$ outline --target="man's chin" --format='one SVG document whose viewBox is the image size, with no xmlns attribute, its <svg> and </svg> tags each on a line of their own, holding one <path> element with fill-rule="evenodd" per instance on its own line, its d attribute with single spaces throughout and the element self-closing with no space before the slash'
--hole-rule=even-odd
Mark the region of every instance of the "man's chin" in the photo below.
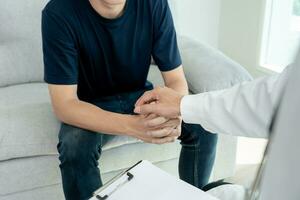
<svg viewBox="0 0 300 200">
<path fill-rule="evenodd" d="M 124 4 L 126 1 L 127 0 L 99 0 L 102 1 L 107 4 L 114 5 Z"/>
</svg>

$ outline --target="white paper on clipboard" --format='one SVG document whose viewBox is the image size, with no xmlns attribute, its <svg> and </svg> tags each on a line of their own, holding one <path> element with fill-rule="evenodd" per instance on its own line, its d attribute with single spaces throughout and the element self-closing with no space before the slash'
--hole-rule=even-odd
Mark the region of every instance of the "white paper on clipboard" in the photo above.
<svg viewBox="0 0 300 200">
<path fill-rule="evenodd" d="M 143 161 L 128 171 L 134 176 L 130 181 L 126 182 L 127 176 L 126 174 L 125 174 L 116 180 L 99 193 L 96 193 L 102 197 L 108 194 L 110 194 L 105 200 L 168 200 L 181 200 L 185 199 L 194 200 L 218 200 L 202 191 L 197 188 L 190 185 L 172 176 L 153 165 L 147 161 Z M 98 198 L 94 197 L 89 200 L 99 200 Z"/>
</svg>

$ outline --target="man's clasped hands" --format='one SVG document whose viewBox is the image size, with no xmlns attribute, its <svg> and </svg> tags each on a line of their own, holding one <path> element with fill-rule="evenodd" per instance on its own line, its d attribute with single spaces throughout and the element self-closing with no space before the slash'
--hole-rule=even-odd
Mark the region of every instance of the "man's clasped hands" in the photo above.
<svg viewBox="0 0 300 200">
<path fill-rule="evenodd" d="M 132 130 L 134 137 L 148 143 L 160 144 L 171 143 L 175 141 L 181 134 L 181 127 L 182 121 L 180 117 L 179 106 L 180 108 L 180 101 L 183 96 L 171 89 L 164 87 L 158 87 L 151 91 L 145 92 L 138 100 L 135 105 L 135 109 L 134 112 L 138 115 L 133 115 L 135 125 L 132 127 L 136 127 Z M 167 96 L 161 95 L 163 93 L 169 93 Z"/>
</svg>

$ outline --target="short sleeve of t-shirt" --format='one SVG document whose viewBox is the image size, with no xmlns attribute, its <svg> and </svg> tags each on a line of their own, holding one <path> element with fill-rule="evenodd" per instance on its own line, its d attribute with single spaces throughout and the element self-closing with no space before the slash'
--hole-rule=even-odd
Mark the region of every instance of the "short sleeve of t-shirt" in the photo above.
<svg viewBox="0 0 300 200">
<path fill-rule="evenodd" d="M 153 16 L 154 30 L 152 55 L 155 62 L 158 66 L 161 71 L 169 71 L 174 69 L 181 65 L 182 63 L 178 47 L 176 33 L 173 21 L 171 12 L 167 0 L 157 0 L 153 12 Z"/>
<path fill-rule="evenodd" d="M 78 54 L 74 40 L 74 38 L 68 25 L 63 18 L 59 15 L 49 10 L 44 9 L 42 13 L 42 38 L 43 44 L 44 66 L 44 81 L 50 84 L 66 85 L 77 84 L 78 70 Z"/>
</svg>

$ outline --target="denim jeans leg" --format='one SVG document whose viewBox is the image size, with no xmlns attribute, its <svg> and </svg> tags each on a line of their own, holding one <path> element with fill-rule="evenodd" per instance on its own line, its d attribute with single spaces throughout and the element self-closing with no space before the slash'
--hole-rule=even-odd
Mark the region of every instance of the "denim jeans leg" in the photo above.
<svg viewBox="0 0 300 200">
<path fill-rule="evenodd" d="M 212 134 L 208 132 L 199 125 L 188 124 L 182 123 L 182 133 L 180 137 L 182 147 L 179 162 L 179 174 L 181 179 L 191 184 L 200 189 L 208 183 L 209 179 L 213 166 L 216 154 L 217 136 L 216 134 Z"/>
<path fill-rule="evenodd" d="M 66 124 L 62 124 L 59 134 L 59 142 L 58 146 L 61 173 L 62 177 L 63 187 L 66 200 L 84 200 L 88 199 L 95 190 L 99 188 L 102 184 L 100 174 L 98 167 L 98 161 L 100 157 L 101 153 L 101 148 L 103 141 L 104 134 L 95 133 L 72 126 Z"/>
<path fill-rule="evenodd" d="M 65 124 L 62 124 L 59 135 L 59 145 L 58 143 L 59 158 L 61 162 L 60 167 L 62 176 L 64 193 L 65 193 L 66 200 L 85 200 L 89 198 L 95 190 L 102 186 L 101 176 L 98 167 L 98 161 L 101 155 L 101 148 L 108 140 L 115 136 L 96 133 Z M 147 88 L 138 91 L 120 94 L 115 96 L 104 97 L 91 103 L 107 111 L 125 114 L 133 114 L 134 105 L 138 98 L 147 90 L 152 89 L 151 84 Z"/>
</svg>

